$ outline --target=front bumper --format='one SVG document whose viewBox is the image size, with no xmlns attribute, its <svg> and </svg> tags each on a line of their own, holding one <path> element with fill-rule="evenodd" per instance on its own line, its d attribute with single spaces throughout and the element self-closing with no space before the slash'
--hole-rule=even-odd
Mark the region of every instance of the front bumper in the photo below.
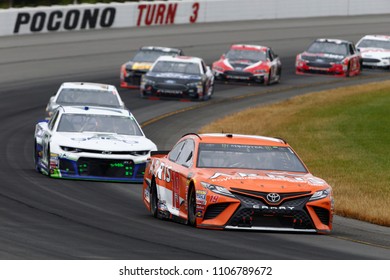
<svg viewBox="0 0 390 280">
<path fill-rule="evenodd" d="M 347 68 L 347 66 L 342 64 L 319 63 L 309 62 L 310 63 L 301 62 L 297 62 L 296 65 L 296 73 L 299 74 L 303 74 L 307 73 L 312 74 L 322 74 L 329 75 L 342 76 L 346 76 Z"/>
<path fill-rule="evenodd" d="M 217 71 L 214 70 L 214 75 L 217 80 L 234 80 L 238 81 L 255 82 L 260 82 L 260 83 L 264 82 L 266 73 L 262 73 L 254 74 L 250 72 L 242 71 L 235 71 L 233 70 L 221 72 Z"/>
<path fill-rule="evenodd" d="M 332 214 L 327 206 L 330 206 L 330 202 L 325 201 L 309 201 L 310 195 L 303 196 L 286 200 L 279 205 L 275 206 L 267 204 L 263 200 L 258 198 L 240 194 L 234 194 L 236 198 L 240 201 L 240 206 L 233 211 L 229 212 L 230 207 L 229 203 L 210 205 L 206 210 L 200 227 L 213 228 L 213 224 L 216 228 L 235 229 L 277 231 L 311 232 L 328 233 L 332 230 Z M 218 220 L 222 217 L 228 215 L 230 217 L 224 225 L 218 224 Z"/>
<path fill-rule="evenodd" d="M 146 84 L 143 86 L 141 86 L 142 96 L 145 97 L 163 97 L 168 98 L 191 99 L 199 99 L 203 94 L 203 89 L 193 86 L 189 86 L 177 84 L 176 85 L 158 84 L 154 85 Z"/>
<path fill-rule="evenodd" d="M 362 60 L 362 65 L 363 67 L 372 68 L 386 68 L 386 69 L 390 68 L 390 61 L 389 59 L 373 58 L 367 58 L 363 57 Z"/>
<path fill-rule="evenodd" d="M 72 157 L 62 153 L 63 157 L 56 153 L 51 153 L 50 158 L 49 166 L 43 163 L 40 156 L 41 152 L 41 148 L 38 145 L 36 161 L 36 169 L 53 178 L 75 179 L 82 180 L 104 181 L 127 182 L 142 183 L 146 164 L 146 161 L 138 161 L 128 158 L 111 156 L 106 158 L 100 158 L 85 154 L 78 157 Z"/>
</svg>

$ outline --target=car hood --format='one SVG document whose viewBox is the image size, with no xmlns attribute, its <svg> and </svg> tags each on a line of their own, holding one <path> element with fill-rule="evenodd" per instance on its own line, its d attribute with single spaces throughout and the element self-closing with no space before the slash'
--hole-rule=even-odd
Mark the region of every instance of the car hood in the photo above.
<svg viewBox="0 0 390 280">
<path fill-rule="evenodd" d="M 302 59 L 304 59 L 310 61 L 321 61 L 321 60 L 325 62 L 338 62 L 344 59 L 346 56 L 336 54 L 324 53 L 311 53 L 305 52 L 301 54 Z"/>
<path fill-rule="evenodd" d="M 231 68 L 232 70 L 241 71 L 248 70 L 251 68 L 257 67 L 267 62 L 260 61 L 252 62 L 254 61 L 246 60 L 235 60 L 225 59 L 221 62 L 225 65 L 225 67 Z"/>
<path fill-rule="evenodd" d="M 88 150 L 115 151 L 131 151 L 152 150 L 156 150 L 156 145 L 152 141 L 147 138 L 143 136 L 134 136 L 114 134 L 104 133 L 98 133 L 88 132 L 78 133 L 60 132 L 55 134 L 52 138 L 52 142 L 58 145 L 63 146 Z"/>
<path fill-rule="evenodd" d="M 236 191 L 244 190 L 260 192 L 276 192 L 280 193 L 301 192 L 312 192 L 326 188 L 329 185 L 323 180 L 316 177 L 309 173 L 297 173 L 293 172 L 271 171 L 247 170 L 228 170 L 224 169 L 220 170 L 212 169 L 205 169 L 200 172 L 203 181 L 207 183 L 222 186 L 228 189 Z"/>
<path fill-rule="evenodd" d="M 200 75 L 183 74 L 179 73 L 172 73 L 168 72 L 160 73 L 148 72 L 147 77 L 147 78 L 152 79 L 157 82 L 172 83 L 172 84 L 177 83 L 184 83 L 200 81 L 201 79 Z"/>
<path fill-rule="evenodd" d="M 151 62 L 135 62 L 129 61 L 131 62 L 126 63 L 126 68 L 130 70 L 137 70 L 148 71 L 151 67 L 154 64 Z"/>
<path fill-rule="evenodd" d="M 390 50 L 385 49 L 371 48 L 361 48 L 360 51 L 362 55 L 362 57 L 369 58 L 371 57 L 376 58 L 383 58 L 390 57 Z"/>
</svg>

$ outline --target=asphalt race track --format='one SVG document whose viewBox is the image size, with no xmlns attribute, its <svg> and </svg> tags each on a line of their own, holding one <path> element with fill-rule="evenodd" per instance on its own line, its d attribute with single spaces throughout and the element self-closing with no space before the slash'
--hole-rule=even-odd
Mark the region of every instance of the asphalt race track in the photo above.
<svg viewBox="0 0 390 280">
<path fill-rule="evenodd" d="M 208 102 L 153 101 L 141 99 L 137 90 L 120 90 L 121 96 L 143 127 L 145 132 L 162 150 L 170 148 L 182 134 L 196 131 L 203 125 L 225 115 L 251 106 L 269 103 L 311 91 L 388 79 L 390 72 L 366 69 L 360 77 L 346 79 L 318 76 L 295 76 L 294 71 L 295 55 L 303 50 L 313 39 L 321 37 L 347 39 L 356 41 L 365 34 L 389 34 L 390 16 L 380 16 L 244 22 L 94 31 L 0 38 L 0 259 L 240 259 L 390 259 L 390 229 L 339 217 L 334 220 L 334 232 L 330 235 L 235 231 L 216 231 L 195 229 L 185 225 L 153 219 L 142 203 L 141 185 L 131 184 L 91 182 L 49 179 L 35 171 L 32 163 L 34 124 L 45 116 L 45 105 L 63 81 L 84 81 L 110 83 L 119 86 L 119 66 L 132 56 L 136 49 L 145 45 L 181 47 L 187 55 L 202 56 L 209 65 L 235 42 L 270 45 L 281 58 L 283 65 L 282 83 L 271 86 L 217 83 L 214 97 Z"/>
</svg>

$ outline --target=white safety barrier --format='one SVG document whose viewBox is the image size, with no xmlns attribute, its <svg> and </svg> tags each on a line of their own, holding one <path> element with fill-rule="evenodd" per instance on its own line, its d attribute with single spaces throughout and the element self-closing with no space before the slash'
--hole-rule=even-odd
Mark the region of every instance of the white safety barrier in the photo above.
<svg viewBox="0 0 390 280">
<path fill-rule="evenodd" d="M 384 0 L 297 0 L 184 0 L 178 1 L 133 2 L 123 3 L 98 4 L 94 5 L 89 4 L 13 9 L 0 9 L 0 36 L 50 32 L 73 31 L 91 29 L 114 28 L 160 25 L 189 24 L 209 22 L 256 20 L 265 19 L 294 18 L 329 16 L 338 16 L 384 14 L 390 14 L 390 0 Z"/>
</svg>

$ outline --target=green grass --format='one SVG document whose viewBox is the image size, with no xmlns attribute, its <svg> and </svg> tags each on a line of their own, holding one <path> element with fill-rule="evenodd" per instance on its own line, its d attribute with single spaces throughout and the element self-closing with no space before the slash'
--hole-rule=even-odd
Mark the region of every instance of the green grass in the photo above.
<svg viewBox="0 0 390 280">
<path fill-rule="evenodd" d="M 334 190 L 336 204 L 335 206 L 336 214 L 383 225 L 390 226 L 390 82 L 345 88 L 309 94 L 265 107 L 254 108 L 228 117 L 201 129 L 201 132 L 225 131 L 235 133 L 252 134 L 281 137 L 287 140 L 304 161 L 313 174 L 324 179 L 331 184 Z"/>
</svg>

